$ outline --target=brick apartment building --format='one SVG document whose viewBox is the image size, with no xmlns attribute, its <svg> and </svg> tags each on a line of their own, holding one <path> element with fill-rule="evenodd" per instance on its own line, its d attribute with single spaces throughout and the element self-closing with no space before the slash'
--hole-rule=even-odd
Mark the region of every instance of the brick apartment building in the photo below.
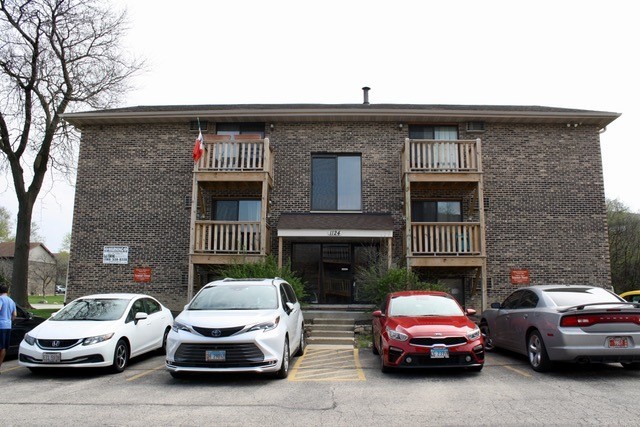
<svg viewBox="0 0 640 427">
<path fill-rule="evenodd" d="M 172 309 L 180 309 L 200 286 L 215 277 L 215 265 L 260 260 L 271 253 L 280 263 L 289 263 L 306 279 L 310 302 L 338 304 L 363 303 L 353 272 L 376 252 L 389 264 L 407 265 L 426 279 L 449 285 L 454 295 L 468 307 L 482 308 L 525 283 L 582 283 L 601 286 L 610 285 L 606 215 L 599 133 L 620 114 L 605 112 L 528 106 L 416 105 L 368 104 L 366 90 L 364 105 L 217 105 L 136 107 L 68 114 L 64 118 L 82 132 L 76 190 L 67 294 L 68 299 L 95 292 L 145 292 L 156 296 Z M 191 153 L 198 133 L 197 117 L 204 136 L 204 154 L 196 164 Z"/>
</svg>

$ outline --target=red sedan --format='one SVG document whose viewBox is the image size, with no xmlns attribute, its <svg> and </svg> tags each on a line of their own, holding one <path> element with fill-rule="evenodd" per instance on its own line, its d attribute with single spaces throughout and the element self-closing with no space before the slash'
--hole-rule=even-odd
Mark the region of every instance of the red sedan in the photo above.
<svg viewBox="0 0 640 427">
<path fill-rule="evenodd" d="M 473 371 L 481 371 L 484 363 L 484 343 L 479 327 L 466 316 L 475 314 L 475 310 L 471 309 L 464 311 L 452 296 L 444 292 L 428 291 L 405 291 L 388 294 L 383 303 L 381 309 L 373 312 L 373 352 L 380 356 L 380 364 L 382 372 L 387 372 L 390 368 L 463 367 Z"/>
</svg>

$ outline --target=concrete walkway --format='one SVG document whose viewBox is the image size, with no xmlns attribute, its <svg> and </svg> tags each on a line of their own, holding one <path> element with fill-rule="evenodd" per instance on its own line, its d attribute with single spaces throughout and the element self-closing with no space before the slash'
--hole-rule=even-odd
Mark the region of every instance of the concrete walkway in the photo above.
<svg viewBox="0 0 640 427">
<path fill-rule="evenodd" d="M 39 304 L 35 303 L 30 305 L 35 309 L 59 309 L 63 308 L 63 304 Z"/>
</svg>

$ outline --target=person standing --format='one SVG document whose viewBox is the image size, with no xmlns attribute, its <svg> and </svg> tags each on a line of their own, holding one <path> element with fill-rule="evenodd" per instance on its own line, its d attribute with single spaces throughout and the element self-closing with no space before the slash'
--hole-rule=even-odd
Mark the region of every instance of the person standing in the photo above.
<svg viewBox="0 0 640 427">
<path fill-rule="evenodd" d="M 0 284 L 0 368 L 3 362 L 10 345 L 10 342 L 12 323 L 15 319 L 17 314 L 15 302 L 7 295 L 8 289 L 7 284 Z"/>
</svg>

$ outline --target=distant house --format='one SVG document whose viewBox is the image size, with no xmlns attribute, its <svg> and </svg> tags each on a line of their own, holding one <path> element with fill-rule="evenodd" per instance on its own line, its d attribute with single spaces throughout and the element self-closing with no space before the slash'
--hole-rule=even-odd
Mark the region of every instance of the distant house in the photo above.
<svg viewBox="0 0 640 427">
<path fill-rule="evenodd" d="M 29 260 L 29 268 L 28 291 L 30 295 L 42 294 L 44 289 L 45 294 L 53 296 L 55 288 L 57 271 L 56 266 L 56 259 L 54 255 L 43 243 L 36 242 L 30 243 Z M 0 244 L 0 269 L 7 280 L 11 281 L 12 275 L 15 246 L 14 242 L 5 242 Z"/>
</svg>

